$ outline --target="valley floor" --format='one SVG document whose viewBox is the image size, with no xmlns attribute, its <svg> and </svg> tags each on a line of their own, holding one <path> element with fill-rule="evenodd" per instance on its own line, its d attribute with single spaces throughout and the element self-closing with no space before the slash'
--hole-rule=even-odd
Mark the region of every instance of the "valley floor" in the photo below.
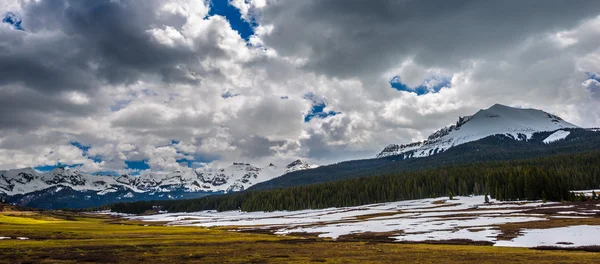
<svg viewBox="0 0 600 264">
<path fill-rule="evenodd" d="M 241 226 L 234 227 L 223 221 L 221 227 L 174 226 L 173 224 L 197 224 L 198 216 L 194 219 L 185 219 L 191 217 L 169 214 L 143 217 L 144 222 L 137 218 L 129 220 L 103 215 L 77 214 L 58 211 L 21 211 L 4 205 L 0 213 L 0 236 L 8 239 L 0 239 L 0 263 L 253 263 L 405 263 L 409 262 L 428 263 L 600 263 L 600 253 L 577 250 L 542 250 L 513 247 L 496 247 L 464 241 L 466 245 L 456 245 L 389 243 L 391 237 L 403 236 L 395 232 L 383 231 L 379 233 L 354 232 L 352 236 L 345 236 L 341 231 L 321 230 L 313 234 L 310 225 L 291 226 L 272 228 L 274 223 L 267 223 L 259 228 L 245 227 L 243 232 L 230 230 L 242 230 Z M 499 241 L 510 241 L 521 234 L 523 229 L 539 230 L 569 226 L 585 226 L 598 227 L 597 218 L 587 214 L 586 218 L 559 218 L 533 222 L 513 222 L 500 224 L 504 238 L 495 237 Z M 369 214 L 358 214 L 348 209 L 340 213 L 357 222 L 376 218 L 391 219 L 400 216 L 392 210 L 368 211 L 387 206 L 398 206 L 397 203 L 366 206 L 372 209 L 360 209 Z M 467 207 L 457 211 L 468 211 L 467 202 L 459 203 L 460 199 L 451 201 L 429 200 L 430 208 L 421 208 L 420 214 L 436 213 L 442 215 L 439 206 L 450 208 Z M 536 213 L 540 218 L 554 215 L 550 211 L 567 209 L 566 205 L 539 205 L 539 207 L 552 207 Z M 513 205 L 495 204 L 496 208 L 483 208 L 470 210 L 512 210 Z M 326 218 L 324 226 L 336 225 L 319 212 L 311 212 L 316 217 Z M 275 217 L 271 219 L 287 219 L 292 212 L 275 212 L 266 214 L 282 214 L 287 216 Z M 578 214 L 586 212 L 578 207 L 567 207 Z M 585 230 L 584 237 L 598 238 L 589 230 Z M 412 209 L 423 207 L 425 200 L 419 200 Z M 305 215 L 301 218 L 311 218 L 308 211 L 295 212 Z M 262 233 L 280 232 L 287 235 L 280 236 Z M 211 214 L 235 215 L 235 211 Z M 261 217 L 247 213 L 260 223 Z M 164 219 L 164 217 L 182 217 L 182 219 Z M 344 220 L 340 225 L 348 225 L 348 220 Z M 338 228 L 351 231 L 358 228 Z M 570 213 L 566 216 L 585 216 Z M 494 230 L 490 227 L 478 229 Z M 471 230 L 475 233 L 484 231 Z M 337 240 L 333 239 L 335 233 Z"/>
<path fill-rule="evenodd" d="M 425 199 L 350 207 L 313 210 L 269 212 L 244 212 L 236 211 L 220 212 L 208 211 L 192 213 L 177 213 L 135 217 L 130 219 L 146 221 L 162 221 L 174 226 L 230 227 L 239 231 L 269 233 L 280 235 L 327 238 L 346 241 L 363 240 L 389 242 L 414 242 L 487 245 L 514 247 L 550 247 L 575 248 L 588 247 L 588 251 L 597 248 L 600 252 L 600 205 L 597 201 L 576 203 L 560 203 L 528 201 L 516 202 L 500 202 L 492 199 L 486 204 L 484 196 Z"/>
</svg>

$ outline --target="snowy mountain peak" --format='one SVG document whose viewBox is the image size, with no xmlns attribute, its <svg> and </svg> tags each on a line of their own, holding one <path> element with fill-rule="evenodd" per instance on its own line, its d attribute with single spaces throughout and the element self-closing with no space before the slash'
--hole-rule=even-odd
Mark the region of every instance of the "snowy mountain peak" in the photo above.
<svg viewBox="0 0 600 264">
<path fill-rule="evenodd" d="M 0 196 L 11 196 L 45 190 L 55 187 L 68 187 L 76 191 L 95 192 L 99 195 L 103 195 L 120 190 L 124 190 L 129 193 L 165 193 L 177 191 L 192 192 L 227 192 L 244 190 L 255 184 L 272 179 L 293 171 L 308 169 L 316 167 L 300 160 L 296 160 L 283 168 L 279 168 L 272 163 L 263 169 L 247 163 L 236 162 L 226 168 L 212 170 L 185 168 L 175 171 L 158 172 L 146 171 L 137 176 L 127 175 L 114 176 L 100 175 L 92 175 L 66 168 L 58 167 L 48 172 L 42 173 L 38 172 L 32 168 L 28 168 L 0 171 Z"/>
<path fill-rule="evenodd" d="M 301 170 L 310 169 L 315 168 L 316 166 L 308 164 L 308 163 L 302 160 L 298 159 L 299 160 L 296 160 L 287 165 L 286 168 L 285 172 L 288 173 Z"/>
<path fill-rule="evenodd" d="M 13 169 L 0 171 L 0 176 L 7 179 L 13 179 L 17 177 L 19 177 L 19 175 L 28 174 L 33 174 L 37 172 L 32 168 L 30 167 L 25 167 L 27 168 Z"/>
<path fill-rule="evenodd" d="M 306 164 L 306 163 L 299 159 L 297 160 L 296 160 L 287 165 L 286 168 L 289 168 L 304 164 Z"/>
<path fill-rule="evenodd" d="M 456 123 L 448 127 L 444 127 L 430 135 L 427 140 L 404 145 L 397 145 L 393 144 L 389 145 L 380 153 L 375 157 L 379 158 L 388 156 L 404 154 L 403 158 L 422 157 L 428 156 L 445 151 L 450 148 L 462 144 L 478 140 L 493 135 L 503 135 L 518 140 L 528 140 L 535 132 L 554 131 L 564 128 L 578 128 L 578 126 L 572 124 L 555 115 L 536 109 L 528 109 L 511 107 L 500 104 L 495 104 L 489 108 L 480 110 L 472 116 L 460 117 Z"/>
</svg>

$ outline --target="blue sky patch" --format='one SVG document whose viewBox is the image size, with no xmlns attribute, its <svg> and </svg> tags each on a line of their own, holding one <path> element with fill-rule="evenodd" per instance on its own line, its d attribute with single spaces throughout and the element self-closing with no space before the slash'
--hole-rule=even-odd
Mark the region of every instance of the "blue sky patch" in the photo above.
<svg viewBox="0 0 600 264">
<path fill-rule="evenodd" d="M 305 123 L 316 117 L 322 119 L 330 116 L 334 116 L 340 113 L 340 112 L 331 111 L 325 112 L 324 109 L 326 106 L 325 102 L 321 104 L 319 104 L 313 105 L 309 113 L 306 114 L 304 120 Z"/>
<path fill-rule="evenodd" d="M 83 166 L 83 164 L 67 164 L 59 162 L 58 161 L 56 165 L 47 165 L 37 166 L 33 168 L 35 169 L 42 172 L 47 172 L 52 170 L 58 167 L 68 167 L 73 168 Z M 88 155 L 88 150 L 89 152 L 90 147 L 82 144 L 76 141 L 72 141 L 70 144 L 82 150 L 83 156 L 87 157 L 95 162 L 100 162 L 102 161 L 101 157 L 97 156 L 92 157 Z M 52 151 L 49 153 L 51 154 L 54 152 Z"/>
<path fill-rule="evenodd" d="M 313 103 L 311 110 L 305 115 L 304 120 L 305 124 L 311 120 L 316 117 L 322 119 L 330 116 L 334 116 L 341 113 L 342 112 L 330 111 L 327 112 L 323 110 L 327 107 L 327 101 L 323 98 L 319 98 L 313 93 L 308 93 L 304 95 L 304 99 L 311 100 Z"/>
<path fill-rule="evenodd" d="M 76 141 L 72 141 L 71 144 L 72 145 L 78 148 L 83 151 L 83 156 L 88 158 L 92 160 L 97 163 L 102 161 L 101 157 L 99 156 L 89 156 L 88 152 L 91 147 L 89 146 L 84 145 Z"/>
<path fill-rule="evenodd" d="M 125 165 L 126 164 L 128 169 L 139 170 L 145 170 L 150 168 L 148 164 L 147 165 L 148 160 L 147 159 L 145 160 L 139 160 L 133 161 L 135 160 L 129 161 L 125 161 Z"/>
<path fill-rule="evenodd" d="M 587 79 L 592 79 L 600 82 L 600 75 L 596 73 L 586 72 Z"/>
<path fill-rule="evenodd" d="M 21 18 L 15 14 L 11 12 L 7 12 L 4 16 L 2 20 L 3 23 L 6 23 L 11 25 L 15 28 L 13 29 L 24 31 L 24 29 L 21 24 L 22 22 Z"/>
<path fill-rule="evenodd" d="M 430 93 L 435 93 L 439 92 L 442 88 L 451 86 L 450 82 L 450 78 L 446 77 L 435 77 L 426 79 L 422 84 L 416 87 L 410 87 L 405 84 L 401 81 L 399 76 L 394 76 L 389 82 L 392 88 L 400 91 L 404 91 L 414 93 L 418 95 L 424 95 Z"/>
<path fill-rule="evenodd" d="M 71 142 L 71 146 L 72 145 L 78 148 L 83 151 L 84 156 L 88 154 L 87 153 L 90 148 L 90 146 L 86 146 L 76 141 L 72 141 L 74 142 Z"/>
<path fill-rule="evenodd" d="M 229 4 L 229 0 L 211 0 L 210 5 L 209 16 L 218 15 L 225 17 L 229 22 L 232 29 L 237 31 L 244 40 L 248 41 L 251 36 L 254 35 L 254 28 L 256 25 L 256 21 L 247 21 L 243 19 L 239 10 L 235 7 Z"/>
<path fill-rule="evenodd" d="M 72 165 L 64 164 L 60 162 L 55 165 L 49 165 L 37 166 L 33 168 L 41 172 L 48 172 L 53 170 L 58 167 L 78 167 L 84 165 L 82 164 L 70 164 Z"/>
</svg>

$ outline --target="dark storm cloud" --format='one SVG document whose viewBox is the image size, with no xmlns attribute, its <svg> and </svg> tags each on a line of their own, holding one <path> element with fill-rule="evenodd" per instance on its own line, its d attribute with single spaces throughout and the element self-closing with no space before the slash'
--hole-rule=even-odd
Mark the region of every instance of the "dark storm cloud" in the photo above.
<svg viewBox="0 0 600 264">
<path fill-rule="evenodd" d="M 282 0 L 268 6 L 263 10 L 260 23 L 275 25 L 273 31 L 262 39 L 266 44 L 275 48 L 283 55 L 308 57 L 308 68 L 331 75 L 346 77 L 367 75 L 381 72 L 409 57 L 423 65 L 442 67 L 452 67 L 464 59 L 479 58 L 507 48 L 534 35 L 569 28 L 584 20 L 600 13 L 600 2 L 583 0 L 566 1 L 556 0 L 518 1 L 514 0 L 504 1 L 462 0 L 458 1 L 388 0 L 374 1 L 352 0 L 314 0 L 292 1 Z"/>
<path fill-rule="evenodd" d="M 0 129 L 5 130 L 15 129 L 25 131 L 47 124 L 58 125 L 57 120 L 61 118 L 84 117 L 94 113 L 97 109 L 98 105 L 80 105 L 70 102 L 68 98 L 59 94 L 53 95 L 42 94 L 34 90 L 25 88 L 13 89 L 8 89 L 0 88 Z"/>
<path fill-rule="evenodd" d="M 179 30 L 187 18 L 175 15 L 163 16 L 156 15 L 157 1 L 75 1 L 50 1 L 32 2 L 23 6 L 23 23 L 28 33 L 2 32 L 2 39 L 0 43 L 0 85 L 12 83 L 21 83 L 31 88 L 47 92 L 53 92 L 65 90 L 82 90 L 89 93 L 101 83 L 125 84 L 137 81 L 144 74 L 158 74 L 165 81 L 171 83 L 183 82 L 190 83 L 189 73 L 199 71 L 198 62 L 202 58 L 223 56 L 223 52 L 213 43 L 198 41 L 194 47 L 166 46 L 154 40 L 147 30 L 154 28 L 162 29 L 167 25 Z M 52 35 L 39 39 L 26 34 L 47 34 L 52 31 Z M 217 31 L 213 31 L 214 36 L 207 36 L 208 41 L 216 39 Z"/>
<path fill-rule="evenodd" d="M 243 139 L 238 142 L 237 146 L 242 150 L 242 154 L 246 157 L 252 157 L 250 158 L 261 157 L 266 157 L 274 155 L 276 153 L 270 147 L 281 146 L 285 144 L 285 141 L 278 140 L 272 141 L 266 138 L 257 136 L 251 136 Z"/>
<path fill-rule="evenodd" d="M 92 2 L 82 1 L 42 1 L 38 3 L 32 3 L 24 8 L 27 12 L 24 21 L 28 29 L 35 33 L 44 30 L 58 30 L 64 32 L 69 39 L 69 50 L 65 53 L 74 56 L 74 61 L 64 66 L 93 72 L 95 77 L 107 82 L 116 84 L 136 82 L 143 73 L 157 73 L 170 82 L 176 82 L 180 80 L 189 81 L 182 77 L 180 64 L 193 64 L 195 57 L 211 54 L 218 55 L 219 50 L 208 46 L 199 53 L 189 48 L 165 46 L 153 40 L 147 30 L 164 25 L 172 26 L 176 28 L 182 26 L 182 17 L 173 16 L 165 18 L 156 16 L 157 1 L 113 1 L 105 0 Z M 66 88 L 75 88 L 70 85 Z"/>
<path fill-rule="evenodd" d="M 25 32 L 8 27 L 0 27 L 0 90 L 3 106 L 0 110 L 0 129 L 30 129 L 43 125 L 48 118 L 44 116 L 60 113 L 65 117 L 91 114 L 92 110 L 104 106 L 94 101 L 99 88 L 108 84 L 117 85 L 134 83 L 148 75 L 158 76 L 164 83 L 199 83 L 200 78 L 192 78 L 206 73 L 198 64 L 203 58 L 224 56 L 216 44 L 218 30 L 209 31 L 216 36 L 209 36 L 202 41 L 196 41 L 194 46 L 167 46 L 156 41 L 148 31 L 153 28 L 163 29 L 167 25 L 179 30 L 188 18 L 175 14 L 156 15 L 159 1 L 113 1 L 107 0 L 85 1 L 54 0 L 24 3 L 19 14 Z M 70 91 L 76 91 L 89 97 L 94 106 L 82 107 L 59 97 Z M 221 74 L 213 70 L 209 74 Z"/>
</svg>

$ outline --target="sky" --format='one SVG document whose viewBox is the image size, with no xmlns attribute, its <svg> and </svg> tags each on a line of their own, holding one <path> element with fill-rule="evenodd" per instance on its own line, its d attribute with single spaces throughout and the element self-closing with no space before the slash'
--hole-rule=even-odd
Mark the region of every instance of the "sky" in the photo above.
<svg viewBox="0 0 600 264">
<path fill-rule="evenodd" d="M 406 143 L 422 140 L 438 129 L 496 103 L 540 109 L 560 116 L 572 123 L 585 127 L 600 127 L 600 1 L 574 0 L 487 1 L 483 0 L 432 1 L 426 0 L 383 0 L 379 1 L 345 0 L 108 0 L 85 1 L 70 0 L 2 0 L 0 6 L 0 170 L 27 167 L 48 170 L 58 166 L 76 167 L 85 172 L 138 173 L 143 170 L 160 171 L 193 168 L 220 168 L 235 162 L 247 162 L 256 166 L 283 165 L 297 159 L 323 165 L 345 160 L 373 157 L 389 143 Z"/>
</svg>

